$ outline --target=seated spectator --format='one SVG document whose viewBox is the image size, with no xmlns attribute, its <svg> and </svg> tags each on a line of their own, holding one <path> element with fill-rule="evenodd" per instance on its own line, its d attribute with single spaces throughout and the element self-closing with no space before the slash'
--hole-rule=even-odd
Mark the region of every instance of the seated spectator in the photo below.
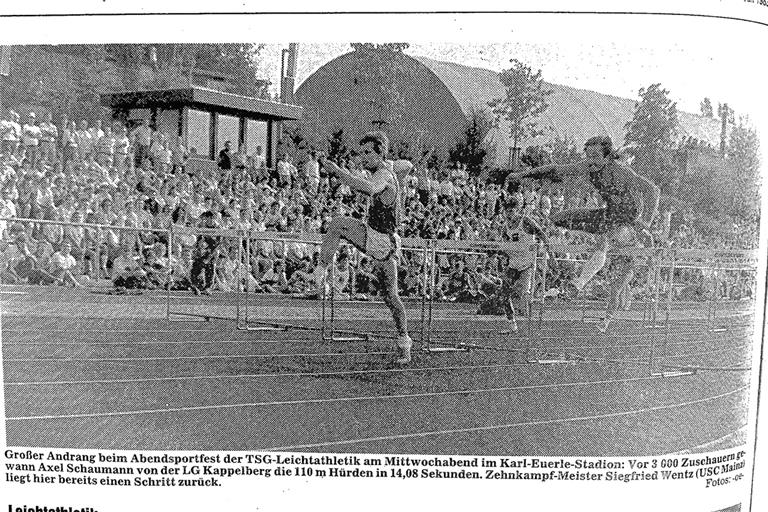
<svg viewBox="0 0 768 512">
<path fill-rule="evenodd" d="M 64 284 L 69 284 L 76 288 L 83 287 L 77 280 L 74 275 L 76 271 L 77 265 L 75 258 L 71 255 L 71 244 L 65 241 L 61 246 L 60 250 L 53 253 L 50 258 L 49 266 L 49 274 Z"/>
<path fill-rule="evenodd" d="M 160 244 L 156 244 L 148 247 L 144 250 L 144 260 L 141 268 L 146 276 L 146 288 L 151 289 L 160 289 L 164 288 L 168 280 L 169 271 L 168 262 L 164 256 L 164 245 Z"/>
<path fill-rule="evenodd" d="M 35 256 L 31 254 L 27 245 L 25 237 L 19 236 L 16 243 L 22 256 L 18 260 L 15 265 L 14 270 L 15 275 L 19 278 L 20 282 L 24 282 L 35 285 L 43 285 L 62 284 L 61 280 L 57 279 L 46 270 L 45 266 L 40 264 Z"/>
<path fill-rule="evenodd" d="M 308 259 L 303 259 L 291 274 L 288 283 L 288 292 L 294 294 L 305 296 L 314 287 L 313 268 L 311 261 Z"/>
<path fill-rule="evenodd" d="M 19 284 L 19 279 L 13 270 L 18 260 L 23 256 L 19 249 L 15 243 L 11 243 L 5 239 L 0 239 L 0 282 L 7 284 Z"/>
<path fill-rule="evenodd" d="M 146 280 L 146 273 L 141 267 L 138 257 L 135 253 L 135 248 L 128 244 L 123 244 L 117 250 L 117 255 L 112 264 L 112 280 L 115 288 L 134 289 L 144 288 Z"/>
<path fill-rule="evenodd" d="M 280 293 L 288 290 L 288 282 L 285 271 L 285 264 L 283 260 L 277 259 L 273 265 L 272 260 L 265 260 L 266 269 L 263 274 L 259 283 L 265 293 Z"/>
</svg>

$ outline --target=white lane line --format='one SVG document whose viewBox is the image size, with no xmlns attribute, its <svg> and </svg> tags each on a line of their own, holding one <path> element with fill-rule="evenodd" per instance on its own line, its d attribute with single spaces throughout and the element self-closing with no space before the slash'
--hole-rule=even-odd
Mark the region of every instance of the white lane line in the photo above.
<svg viewBox="0 0 768 512">
<path fill-rule="evenodd" d="M 530 363 L 511 363 L 509 364 L 476 365 L 437 366 L 431 367 L 394 368 L 384 369 L 358 370 L 323 372 L 266 373 L 219 375 L 181 376 L 127 379 L 84 380 L 56 381 L 33 381 L 5 382 L 6 386 L 57 385 L 104 384 L 123 384 L 151 382 L 194 380 L 228 379 L 247 378 L 252 379 L 259 378 L 302 377 L 314 377 L 377 374 L 438 371 L 479 370 L 510 368 L 525 366 L 530 366 Z"/>
<path fill-rule="evenodd" d="M 292 451 L 300 449 L 307 449 L 356 444 L 368 442 L 378 442 L 431 436 L 478 432 L 504 429 L 581 421 L 586 421 L 607 419 L 659 411 L 695 405 L 724 398 L 745 390 L 749 387 L 743 386 L 732 391 L 715 396 L 693 401 L 611 413 L 563 418 L 510 423 L 498 425 L 490 425 L 474 427 L 415 432 L 403 434 L 342 440 L 307 444 L 262 448 L 265 451 Z"/>
<path fill-rule="evenodd" d="M 296 400 L 291 400 L 212 405 L 151 409 L 89 413 L 82 413 L 59 415 L 50 415 L 7 417 L 8 421 L 54 419 L 67 419 L 105 417 L 112 417 L 149 414 L 157 414 L 241 408 L 292 405 L 302 405 L 390 400 L 395 399 L 406 399 L 487 393 L 493 393 L 578 386 L 605 385 L 609 384 L 646 381 L 659 379 L 661 377 L 650 376 L 632 378 L 595 381 L 587 381 L 506 387 L 472 389 L 454 390 L 406 394 L 358 396 Z"/>
<path fill-rule="evenodd" d="M 292 353 L 262 354 L 207 355 L 195 356 L 174 356 L 152 357 L 124 357 L 102 358 L 6 358 L 3 361 L 10 362 L 104 362 L 127 361 L 165 361 L 188 360 L 221 359 L 275 358 L 304 357 L 336 357 L 353 356 L 376 355 L 385 355 L 392 354 L 392 351 L 378 351 L 376 352 L 349 352 L 315 353 Z"/>
</svg>

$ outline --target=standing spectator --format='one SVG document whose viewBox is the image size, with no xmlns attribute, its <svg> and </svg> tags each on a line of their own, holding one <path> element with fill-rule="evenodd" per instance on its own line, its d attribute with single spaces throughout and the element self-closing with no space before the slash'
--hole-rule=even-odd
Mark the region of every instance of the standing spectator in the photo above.
<svg viewBox="0 0 768 512">
<path fill-rule="evenodd" d="M 125 171 L 129 154 L 130 146 L 130 140 L 128 137 L 126 126 L 115 123 L 114 134 L 115 141 L 114 146 L 114 165 L 121 174 Z"/>
<path fill-rule="evenodd" d="M 150 157 L 150 148 L 152 140 L 152 130 L 147 119 L 143 119 L 140 124 L 131 134 L 131 139 L 134 150 L 134 163 L 136 167 L 142 167 L 143 162 Z"/>
<path fill-rule="evenodd" d="M 309 193 L 313 197 L 317 195 L 320 182 L 320 168 L 318 160 L 318 152 L 312 149 L 308 154 L 308 158 L 303 167 L 304 175 L 306 182 L 306 188 Z"/>
<path fill-rule="evenodd" d="M 170 142 L 163 136 L 155 154 L 156 169 L 159 174 L 164 177 L 172 170 L 173 152 L 170 146 Z"/>
<path fill-rule="evenodd" d="M 46 163 L 51 163 L 57 160 L 57 153 L 58 129 L 52 119 L 52 115 L 49 111 L 40 125 L 41 136 L 40 143 L 40 158 Z"/>
<path fill-rule="evenodd" d="M 237 152 L 231 156 L 231 164 L 240 179 L 242 179 L 242 177 L 246 168 L 247 158 L 245 144 L 239 144 Z"/>
<path fill-rule="evenodd" d="M 176 144 L 173 148 L 172 153 L 172 157 L 173 171 L 177 176 L 185 168 L 187 160 L 189 159 L 189 152 L 187 148 L 183 145 L 183 140 L 179 137 Z"/>
<path fill-rule="evenodd" d="M 219 152 L 218 159 L 217 163 L 219 168 L 223 171 L 227 171 L 231 170 L 232 166 L 231 155 L 231 141 L 226 141 L 223 149 Z"/>
<path fill-rule="evenodd" d="M 252 156 L 255 169 L 266 169 L 266 160 L 263 155 L 263 148 L 259 144 L 256 148 L 256 154 Z"/>
<path fill-rule="evenodd" d="M 280 186 L 290 187 L 297 173 L 297 168 L 293 165 L 291 156 L 287 153 L 284 153 L 277 164 L 277 173 Z"/>
<path fill-rule="evenodd" d="M 2 152 L 7 157 L 15 157 L 17 149 L 21 136 L 21 127 L 18 122 L 19 116 L 15 111 L 9 110 L 7 118 L 3 122 L 1 126 L 2 132 Z"/>
<path fill-rule="evenodd" d="M 23 125 L 22 136 L 25 154 L 25 158 L 29 160 L 34 167 L 38 157 L 38 152 L 42 135 L 41 129 L 36 122 L 36 116 L 34 112 L 30 112 L 27 119 L 27 123 Z"/>
<path fill-rule="evenodd" d="M 89 133 L 91 134 L 91 138 L 95 146 L 98 142 L 105 134 L 102 128 L 102 124 L 103 124 L 101 120 L 96 120 L 93 127 L 90 128 Z"/>
<path fill-rule="evenodd" d="M 79 156 L 80 160 L 90 159 L 93 155 L 94 149 L 94 142 L 92 134 L 88 129 L 88 122 L 85 120 L 81 120 L 79 128 L 75 133 L 77 139 L 77 143 L 79 151 Z"/>
<path fill-rule="evenodd" d="M 112 133 L 111 127 L 107 126 L 104 131 L 98 130 L 103 134 L 96 143 L 97 162 L 103 167 L 108 168 L 112 167 L 114 160 L 114 156 L 116 141 Z"/>
<path fill-rule="evenodd" d="M 76 163 L 80 162 L 79 138 L 77 134 L 76 124 L 73 120 L 69 125 L 64 127 L 62 139 L 63 153 L 63 160 L 65 165 L 69 163 Z"/>
</svg>

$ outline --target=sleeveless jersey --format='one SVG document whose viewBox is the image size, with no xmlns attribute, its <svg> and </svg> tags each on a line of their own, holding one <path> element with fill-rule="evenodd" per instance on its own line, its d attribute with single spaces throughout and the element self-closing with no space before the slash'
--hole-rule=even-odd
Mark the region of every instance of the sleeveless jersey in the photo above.
<svg viewBox="0 0 768 512">
<path fill-rule="evenodd" d="M 526 246 L 535 244 L 535 239 L 534 235 L 529 233 L 524 229 L 523 222 L 523 216 L 520 216 L 516 226 L 507 232 L 510 242 L 525 244 Z M 530 255 L 514 254 L 509 254 L 509 267 L 518 270 L 523 270 L 531 266 L 532 263 Z"/>
<path fill-rule="evenodd" d="M 589 180 L 598 192 L 606 205 L 606 209 L 605 216 L 613 223 L 632 222 L 639 215 L 638 207 L 634 197 L 629 188 L 625 185 L 619 185 L 616 181 L 615 175 L 617 164 L 611 162 L 598 171 L 589 171 Z"/>
<path fill-rule="evenodd" d="M 394 196 L 390 202 L 386 201 L 385 195 L 391 187 L 387 186 L 384 190 L 379 193 L 372 196 L 368 214 L 367 224 L 371 228 L 381 233 L 390 234 L 395 234 L 400 222 L 400 214 L 399 210 L 400 198 L 400 187 L 399 180 L 388 163 L 387 170 L 394 179 Z"/>
</svg>

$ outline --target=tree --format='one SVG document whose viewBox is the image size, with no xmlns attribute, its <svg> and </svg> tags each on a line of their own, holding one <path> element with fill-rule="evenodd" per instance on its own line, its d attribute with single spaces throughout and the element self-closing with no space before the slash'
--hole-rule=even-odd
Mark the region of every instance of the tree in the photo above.
<svg viewBox="0 0 768 512">
<path fill-rule="evenodd" d="M 302 129 L 301 125 L 283 125 L 283 132 L 281 137 L 277 144 L 277 149 L 278 157 L 285 153 L 292 154 L 294 156 L 302 151 L 312 147 L 317 147 L 311 139 L 306 136 Z"/>
<path fill-rule="evenodd" d="M 727 143 L 727 135 L 728 125 L 736 123 L 733 108 L 732 110 L 726 102 L 718 105 L 718 115 L 721 121 L 720 152 L 721 156 L 725 156 Z"/>
<path fill-rule="evenodd" d="M 471 175 L 479 175 L 483 170 L 484 160 L 488 153 L 488 146 L 485 139 L 493 124 L 493 120 L 488 112 L 482 109 L 475 109 L 470 112 L 470 116 L 463 134 L 464 138 L 458 142 L 454 148 L 449 150 L 449 161 L 454 162 L 459 162 L 467 166 L 467 172 Z"/>
<path fill-rule="evenodd" d="M 522 154 L 520 158 L 521 163 L 527 167 L 534 168 L 551 163 L 551 158 L 549 153 L 540 145 L 528 146 Z"/>
<path fill-rule="evenodd" d="M 551 162 L 558 164 L 566 164 L 575 163 L 583 159 L 582 152 L 576 144 L 575 140 L 565 135 L 561 137 L 558 133 L 554 139 L 545 146 L 548 150 L 551 156 Z"/>
<path fill-rule="evenodd" d="M 10 75 L 7 80 L 3 101 L 10 106 L 19 107 L 23 105 L 35 108 L 42 106 L 57 117 L 65 112 L 73 119 L 89 119 L 100 118 L 108 114 L 100 104 L 100 92 L 122 88 L 120 78 L 114 71 L 106 60 L 105 45 L 64 45 L 60 47 L 30 45 L 13 47 Z"/>
<path fill-rule="evenodd" d="M 542 78 L 541 69 L 534 73 L 530 67 L 517 59 L 510 59 L 512 66 L 499 74 L 500 81 L 507 88 L 505 97 L 492 100 L 488 103 L 495 117 L 495 126 L 499 126 L 503 120 L 509 123 L 509 132 L 514 146 L 516 149 L 523 140 L 541 135 L 545 132 L 538 127 L 537 119 L 549 107 L 546 99 L 553 91 L 547 88 Z"/>
<path fill-rule="evenodd" d="M 730 134 L 727 150 L 727 164 L 734 174 L 734 180 L 725 180 L 723 184 L 726 188 L 728 202 L 730 206 L 730 214 L 745 219 L 755 218 L 759 207 L 759 197 L 760 179 L 759 170 L 760 164 L 759 149 L 759 139 L 756 131 L 741 119 L 738 125 L 733 128 Z"/>
<path fill-rule="evenodd" d="M 343 129 L 340 128 L 332 133 L 331 137 L 327 140 L 328 158 L 333 161 L 339 163 L 349 156 L 350 152 Z"/>
<path fill-rule="evenodd" d="M 713 107 L 710 98 L 706 97 L 701 101 L 700 106 L 701 115 L 708 118 L 713 118 L 714 116 Z"/>
<path fill-rule="evenodd" d="M 633 166 L 634 170 L 653 181 L 665 192 L 679 177 L 679 169 L 674 159 L 679 127 L 676 104 L 668 98 L 669 92 L 658 83 L 639 89 L 640 101 L 636 102 L 633 117 L 626 125 L 625 145 L 629 146 L 626 152 L 634 158 Z"/>
</svg>

